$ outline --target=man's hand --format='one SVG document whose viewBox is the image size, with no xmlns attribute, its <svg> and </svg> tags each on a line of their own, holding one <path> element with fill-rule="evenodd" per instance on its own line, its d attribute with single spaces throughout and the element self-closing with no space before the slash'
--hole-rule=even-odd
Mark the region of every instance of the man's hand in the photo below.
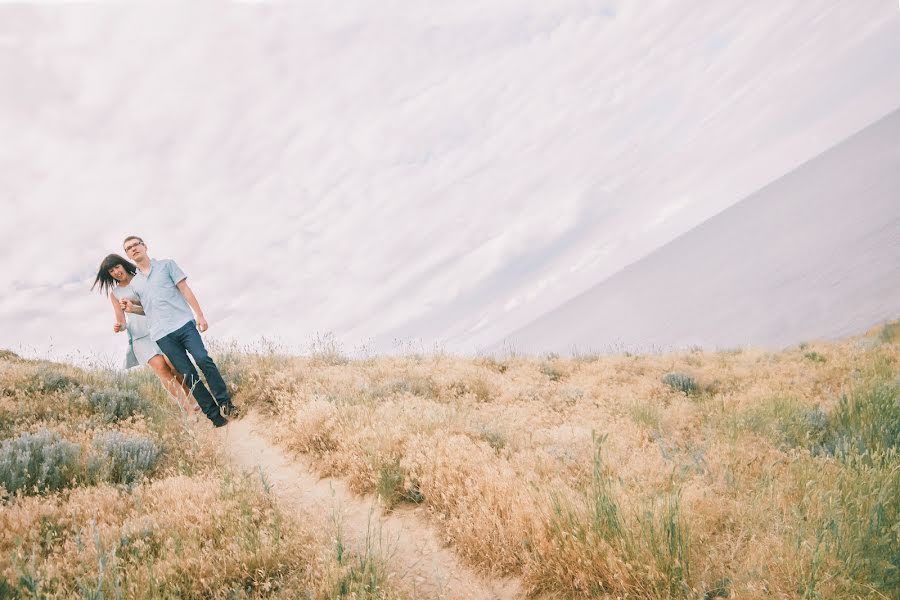
<svg viewBox="0 0 900 600">
<path fill-rule="evenodd" d="M 120 301 L 120 306 L 123 311 L 137 314 L 139 311 L 135 310 L 138 305 L 132 300 L 127 298 Z"/>
<path fill-rule="evenodd" d="M 122 322 L 116 322 L 113 327 L 113 329 L 114 333 L 118 333 L 126 330 L 126 324 Z"/>
<path fill-rule="evenodd" d="M 196 323 L 198 331 L 201 333 L 205 332 L 208 328 L 208 324 L 204 316 L 201 308 L 193 292 L 190 288 L 185 277 L 176 284 L 179 290 L 193 311 L 196 318 Z"/>
</svg>

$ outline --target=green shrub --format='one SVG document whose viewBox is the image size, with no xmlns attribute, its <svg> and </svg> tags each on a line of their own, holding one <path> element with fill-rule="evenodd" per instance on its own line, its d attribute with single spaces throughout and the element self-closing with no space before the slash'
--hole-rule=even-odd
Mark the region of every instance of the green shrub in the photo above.
<svg viewBox="0 0 900 600">
<path fill-rule="evenodd" d="M 836 406 L 827 413 L 817 406 L 809 408 L 789 398 L 775 398 L 749 410 L 739 418 L 739 426 L 767 435 L 781 446 L 807 449 L 814 455 L 845 457 L 851 453 L 874 456 L 878 453 L 890 450 L 900 451 L 900 382 L 883 379 L 879 379 L 864 385 L 858 386 L 840 397 Z"/>
<path fill-rule="evenodd" d="M 628 595 L 614 592 L 631 592 L 640 597 L 670 598 L 689 597 L 691 592 L 690 550 L 691 546 L 690 534 L 681 512 L 679 494 L 675 491 L 658 500 L 624 503 L 613 488 L 614 478 L 607 473 L 602 458 L 601 447 L 604 437 L 596 438 L 591 482 L 580 500 L 565 501 L 556 496 L 551 496 L 552 510 L 547 520 L 548 534 L 561 544 L 574 545 L 587 559 L 612 554 L 627 565 L 627 569 L 635 578 L 631 581 L 625 581 L 613 573 L 600 574 L 582 590 L 596 596 Z"/>
<path fill-rule="evenodd" d="M 804 358 L 816 363 L 822 363 L 826 362 L 826 358 L 822 355 L 814 351 L 804 353 Z"/>
<path fill-rule="evenodd" d="M 387 508 L 391 508 L 400 502 L 406 502 L 420 503 L 425 499 L 419 490 L 417 482 L 407 482 L 407 472 L 400 464 L 399 459 L 395 459 L 390 462 L 382 463 L 378 468 L 378 480 L 376 486 L 376 492 Z"/>
<path fill-rule="evenodd" d="M 870 586 L 888 594 L 900 589 L 900 502 L 900 461 L 895 451 L 878 451 L 858 461 L 851 455 L 843 459 L 849 465 L 834 482 L 833 488 L 821 500 L 828 509 L 819 525 L 819 536 L 823 541 L 828 552 L 836 558 L 835 565 L 842 565 L 849 580 L 866 584 L 857 587 L 854 592 L 865 593 Z"/>
<path fill-rule="evenodd" d="M 779 448 L 806 448 L 814 455 L 828 455 L 833 453 L 828 449 L 829 430 L 829 415 L 818 406 L 809 407 L 793 398 L 787 397 L 774 397 L 748 409 L 737 417 L 736 425 L 741 429 L 750 430 L 767 437 Z"/>
<path fill-rule="evenodd" d="M 686 395 L 691 395 L 696 393 L 700 390 L 695 379 L 689 375 L 683 373 L 673 372 L 663 375 L 662 382 L 675 390 L 683 393 Z"/>
<path fill-rule="evenodd" d="M 379 469 L 378 473 L 379 475 L 376 490 L 378 495 L 389 508 L 398 502 L 401 498 L 405 476 L 405 472 L 400 466 L 398 461 L 382 464 Z"/>
<path fill-rule="evenodd" d="M 93 441 L 94 451 L 91 461 L 91 472 L 94 478 L 120 484 L 130 484 L 152 474 L 155 470 L 161 455 L 161 450 L 153 440 L 139 436 L 128 436 L 116 431 L 100 434 Z"/>
<path fill-rule="evenodd" d="M 540 369 L 542 374 L 548 377 L 550 381 L 557 382 L 563 379 L 565 373 L 559 369 L 552 365 L 548 363 L 542 364 Z"/>
<path fill-rule="evenodd" d="M 388 591 L 388 572 L 384 558 L 381 554 L 381 544 L 370 523 L 363 551 L 357 555 L 350 554 L 346 550 L 342 534 L 339 530 L 335 540 L 335 556 L 337 567 L 329 576 L 324 592 L 321 597 L 325 600 L 336 600 L 350 598 L 361 600 L 373 600 L 391 597 Z"/>
<path fill-rule="evenodd" d="M 652 561 L 661 577 L 651 583 L 657 592 L 668 597 L 688 596 L 690 591 L 690 535 L 686 522 L 681 514 L 680 499 L 676 493 L 663 498 L 661 509 L 654 506 L 644 512 L 637 520 L 639 535 L 638 545 L 644 547 L 644 555 L 651 557 Z"/>
<path fill-rule="evenodd" d="M 803 518 L 798 528 L 798 550 L 806 566 L 798 591 L 802 596 L 811 598 L 834 597 L 891 597 L 900 587 L 900 536 L 897 525 L 900 521 L 900 456 L 893 450 L 861 454 L 853 447 L 842 458 L 843 467 L 828 477 L 821 477 L 819 459 L 797 463 L 794 468 L 803 470 L 801 477 L 806 492 L 798 507 Z"/>
<path fill-rule="evenodd" d="M 27 387 L 28 391 L 42 393 L 49 393 L 76 389 L 81 386 L 79 381 L 56 366 L 44 365 L 39 368 L 35 373 L 30 385 Z"/>
<path fill-rule="evenodd" d="M 0 448 L 0 484 L 11 494 L 21 490 L 25 493 L 51 491 L 57 491 L 75 483 L 83 474 L 80 445 L 61 438 L 57 433 L 43 429 L 35 433 L 22 433 L 16 438 L 5 440 Z"/>
<path fill-rule="evenodd" d="M 817 407 L 810 408 L 790 399 L 778 398 L 747 412 L 742 418 L 741 425 L 773 436 L 778 443 L 810 450 L 810 455 L 796 460 L 793 468 L 804 497 L 798 508 L 801 519 L 796 530 L 796 545 L 804 566 L 797 590 L 798 595 L 809 598 L 834 597 L 867 597 L 874 592 L 881 598 L 900 588 L 900 537 L 897 526 L 900 515 L 900 380 L 882 370 L 879 364 L 868 381 L 842 395 L 834 408 L 826 412 Z M 832 467 L 828 477 L 822 477 L 823 466 L 830 463 Z"/>
<path fill-rule="evenodd" d="M 805 447 L 815 454 L 827 453 L 826 441 L 828 434 L 828 415 L 819 407 L 808 408 L 785 404 L 779 415 L 781 419 L 778 423 L 777 429 L 781 443 L 789 447 Z"/>
<path fill-rule="evenodd" d="M 109 422 L 116 421 L 139 413 L 144 406 L 144 401 L 138 393 L 132 390 L 117 388 L 107 388 L 91 392 L 89 399 L 89 403 L 93 412 L 102 416 Z"/>
<path fill-rule="evenodd" d="M 900 450 L 900 380 L 884 380 L 856 388 L 848 394 L 843 394 L 828 419 L 828 431 L 827 448 L 831 454 L 845 455 L 852 449 L 861 454 L 873 454 L 888 450 Z"/>
<path fill-rule="evenodd" d="M 493 450 L 498 453 L 506 447 L 508 442 L 503 433 L 483 426 L 478 437 L 488 443 Z"/>
</svg>

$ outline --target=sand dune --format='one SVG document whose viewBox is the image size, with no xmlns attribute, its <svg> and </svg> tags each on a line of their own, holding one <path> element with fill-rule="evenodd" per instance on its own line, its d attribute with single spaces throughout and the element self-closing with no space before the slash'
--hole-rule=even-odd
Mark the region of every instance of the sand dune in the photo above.
<svg viewBox="0 0 900 600">
<path fill-rule="evenodd" d="M 711 348 L 744 345 L 779 347 L 807 340 L 836 338 L 861 331 L 878 322 L 900 316 L 900 113 L 899 109 L 793 171 L 497 343 L 493 349 L 509 347 L 528 352 L 625 349 L 666 349 L 696 344 Z"/>
</svg>

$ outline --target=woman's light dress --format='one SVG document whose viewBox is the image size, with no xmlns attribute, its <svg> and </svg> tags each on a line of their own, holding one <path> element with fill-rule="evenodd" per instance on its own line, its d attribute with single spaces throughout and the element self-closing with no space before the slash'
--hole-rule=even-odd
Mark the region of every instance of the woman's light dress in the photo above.
<svg viewBox="0 0 900 600">
<path fill-rule="evenodd" d="M 151 339 L 149 323 L 147 317 L 131 313 L 126 313 L 126 324 L 129 341 L 129 346 L 124 365 L 126 369 L 148 363 L 153 356 L 162 353 L 157 344 Z M 129 298 L 136 301 L 136 295 L 130 290 L 130 286 L 116 286 L 111 290 L 118 300 Z"/>
</svg>

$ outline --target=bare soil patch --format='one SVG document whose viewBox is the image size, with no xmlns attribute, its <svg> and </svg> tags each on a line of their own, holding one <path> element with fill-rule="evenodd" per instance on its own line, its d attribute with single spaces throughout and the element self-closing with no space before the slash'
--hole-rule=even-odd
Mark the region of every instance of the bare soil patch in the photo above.
<svg viewBox="0 0 900 600">
<path fill-rule="evenodd" d="M 265 418 L 252 412 L 247 417 L 228 426 L 224 438 L 225 451 L 234 464 L 245 470 L 260 471 L 287 512 L 305 515 L 322 523 L 329 523 L 347 550 L 362 554 L 368 548 L 379 553 L 386 562 L 390 574 L 400 586 L 419 598 L 466 599 L 509 599 L 522 597 L 521 584 L 515 579 L 487 579 L 464 565 L 452 550 L 445 546 L 427 521 L 425 508 L 404 506 L 386 513 L 375 496 L 359 496 L 351 492 L 341 479 L 318 477 L 302 457 L 291 457 L 267 439 Z"/>
</svg>

